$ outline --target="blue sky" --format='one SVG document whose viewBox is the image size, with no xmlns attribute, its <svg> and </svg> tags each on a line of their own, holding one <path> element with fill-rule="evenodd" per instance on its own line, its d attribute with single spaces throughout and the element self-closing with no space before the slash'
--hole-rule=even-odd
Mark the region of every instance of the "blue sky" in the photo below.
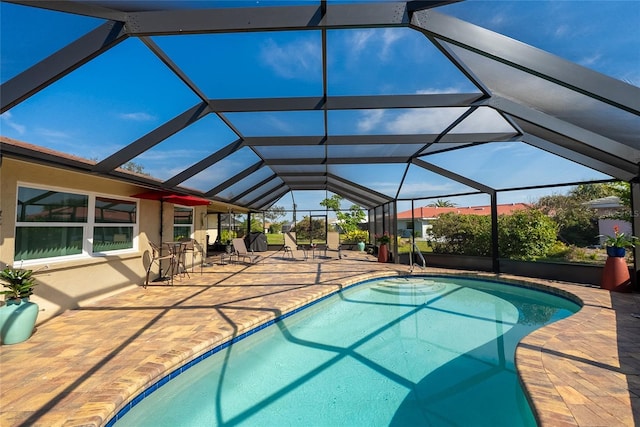
<svg viewBox="0 0 640 427">
<path fill-rule="evenodd" d="M 199 102 L 198 98 L 181 83 L 140 40 L 130 38 L 1 116 L 0 131 L 2 135 L 80 156 L 98 160 L 123 147 Z M 466 1 L 437 9 L 443 12 L 508 36 L 633 85 L 640 87 L 640 1 Z M 156 37 L 152 40 L 174 60 L 209 98 L 321 96 L 320 35 L 316 30 L 280 33 L 258 33 Z M 423 36 L 411 29 L 329 30 L 328 35 L 328 95 L 358 95 L 476 92 L 475 87 Z M 490 186 L 504 188 L 608 178 L 603 175 L 521 143 L 494 143 L 465 150 L 435 155 L 428 160 Z M 1 3 L 0 78 L 3 83 L 49 54 L 101 24 L 102 20 Z M 216 115 L 210 115 L 133 160 L 154 176 L 164 180 L 235 140 L 236 136 Z M 457 109 L 337 111 L 329 113 L 329 134 L 349 133 L 366 134 L 440 132 L 458 113 Z M 264 135 L 317 135 L 323 133 L 322 112 L 231 113 L 227 116 L 245 136 Z M 348 165 L 331 166 L 331 172 L 390 196 L 396 196 L 405 165 L 378 165 L 374 171 Z M 469 191 L 465 186 L 411 166 L 399 197 L 432 197 Z M 247 147 L 184 183 L 188 187 L 206 191 L 259 159 Z M 468 119 L 492 132 L 508 129 L 508 125 L 490 110 L 480 110 Z M 295 193 L 295 201 L 301 209 L 319 209 L 318 201 L 325 196 L 324 192 Z M 534 201 L 541 192 L 503 194 L 499 202 Z M 452 199 L 460 205 L 487 204 L 486 197 L 467 197 Z M 364 146 L 361 155 L 365 157 L 381 147 Z M 290 208 L 292 201 L 288 195 L 277 204 Z M 389 145 L 386 150 L 403 149 Z M 256 5 L 274 4 L 262 1 Z M 464 132 L 464 123 L 457 131 Z"/>
</svg>

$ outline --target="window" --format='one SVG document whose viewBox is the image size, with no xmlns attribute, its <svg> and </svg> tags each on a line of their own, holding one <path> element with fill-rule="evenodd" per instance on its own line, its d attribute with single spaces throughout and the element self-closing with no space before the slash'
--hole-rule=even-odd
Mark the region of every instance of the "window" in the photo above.
<svg viewBox="0 0 640 427">
<path fill-rule="evenodd" d="M 193 210 L 194 209 L 176 206 L 174 208 L 174 242 L 184 238 L 189 238 L 192 236 L 193 224 Z"/>
<path fill-rule="evenodd" d="M 96 197 L 95 206 L 95 223 L 101 225 L 93 227 L 93 253 L 100 253 L 114 250 L 129 249 L 133 248 L 133 226 L 136 222 L 136 202 L 115 199 L 103 197 Z"/>
<path fill-rule="evenodd" d="M 15 261 L 26 261 L 47 258 L 73 259 L 120 250 L 134 250 L 134 237 L 137 232 L 137 202 L 60 190 L 19 186 L 16 210 Z"/>
</svg>

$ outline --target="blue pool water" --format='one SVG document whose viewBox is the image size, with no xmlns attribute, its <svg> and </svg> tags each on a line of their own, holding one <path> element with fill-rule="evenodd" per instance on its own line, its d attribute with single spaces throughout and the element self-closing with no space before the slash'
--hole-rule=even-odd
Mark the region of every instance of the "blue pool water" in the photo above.
<svg viewBox="0 0 640 427">
<path fill-rule="evenodd" d="M 200 362 L 159 388 L 119 418 L 115 426 L 262 426 L 492 426 L 535 426 L 535 420 L 520 387 L 514 365 L 514 350 L 520 339 L 541 326 L 571 315 L 580 307 L 563 298 L 529 289 L 473 279 L 411 276 L 371 281 L 348 289 L 255 333 Z"/>
</svg>

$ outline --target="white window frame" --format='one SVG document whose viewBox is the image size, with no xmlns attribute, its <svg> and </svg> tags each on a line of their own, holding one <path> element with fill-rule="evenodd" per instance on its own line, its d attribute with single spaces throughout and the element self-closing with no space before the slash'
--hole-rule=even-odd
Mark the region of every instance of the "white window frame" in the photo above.
<svg viewBox="0 0 640 427">
<path fill-rule="evenodd" d="M 188 238 L 193 238 L 194 234 L 195 211 L 195 208 L 192 206 L 187 206 L 175 204 L 172 214 L 173 216 L 172 223 L 173 221 L 172 236 L 175 236 L 175 227 L 189 227 L 190 232 L 189 233 Z M 175 224 L 175 208 L 187 209 L 191 210 L 191 214 L 192 220 L 190 224 Z"/>
<path fill-rule="evenodd" d="M 39 264 L 64 262 L 133 253 L 138 252 L 139 238 L 140 207 L 139 199 L 119 195 L 86 191 L 67 187 L 51 186 L 22 181 L 18 181 L 16 187 L 16 193 L 15 206 L 13 214 L 16 221 L 14 227 L 14 239 L 18 227 L 83 227 L 82 252 L 78 254 L 23 260 L 16 260 L 14 251 L 14 262 L 26 266 Z M 76 194 L 88 197 L 87 221 L 82 223 L 56 222 L 17 222 L 18 196 L 20 187 L 31 188 L 39 190 L 52 191 Z M 102 197 L 134 202 L 136 203 L 136 223 L 95 223 L 95 215 L 96 197 Z M 93 253 L 93 232 L 95 226 L 99 227 L 120 226 L 133 226 L 132 248 Z"/>
</svg>

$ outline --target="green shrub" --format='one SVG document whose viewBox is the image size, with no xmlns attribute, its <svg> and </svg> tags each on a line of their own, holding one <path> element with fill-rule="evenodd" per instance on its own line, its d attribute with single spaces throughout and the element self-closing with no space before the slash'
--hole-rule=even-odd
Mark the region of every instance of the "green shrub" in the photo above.
<svg viewBox="0 0 640 427">
<path fill-rule="evenodd" d="M 567 258 L 574 248 L 569 246 L 560 241 L 556 240 L 547 252 L 547 257 L 552 258 Z"/>
<path fill-rule="evenodd" d="M 499 256 L 505 258 L 531 260 L 546 256 L 556 243 L 557 225 L 547 216 L 537 209 L 522 210 L 509 215 L 501 215 L 498 219 L 498 230 Z M 491 216 L 463 215 L 452 213 L 446 213 L 441 215 L 433 223 L 431 244 L 435 253 L 442 253 L 478 256 L 491 256 Z"/>
<path fill-rule="evenodd" d="M 231 241 L 231 240 L 237 236 L 236 231 L 226 229 L 221 231 L 220 236 L 220 241 L 222 244 L 226 244 Z"/>
<path fill-rule="evenodd" d="M 556 241 L 558 228 L 556 223 L 538 209 L 526 209 L 528 210 L 518 211 L 510 215 L 501 215 L 498 219 L 499 251 L 501 257 L 514 259 L 529 260 L 534 260 L 540 257 L 546 256 Z"/>
<path fill-rule="evenodd" d="M 353 244 L 360 242 L 368 242 L 368 231 L 356 229 L 345 233 L 342 236 L 342 242 L 346 243 Z"/>
<path fill-rule="evenodd" d="M 490 256 L 491 250 L 491 224 L 489 216 L 469 215 L 462 215 L 454 213 L 446 213 L 439 216 L 437 220 L 433 222 L 433 227 L 431 233 L 433 238 L 431 243 L 433 248 L 434 253 L 461 254 L 476 256 Z"/>
</svg>

